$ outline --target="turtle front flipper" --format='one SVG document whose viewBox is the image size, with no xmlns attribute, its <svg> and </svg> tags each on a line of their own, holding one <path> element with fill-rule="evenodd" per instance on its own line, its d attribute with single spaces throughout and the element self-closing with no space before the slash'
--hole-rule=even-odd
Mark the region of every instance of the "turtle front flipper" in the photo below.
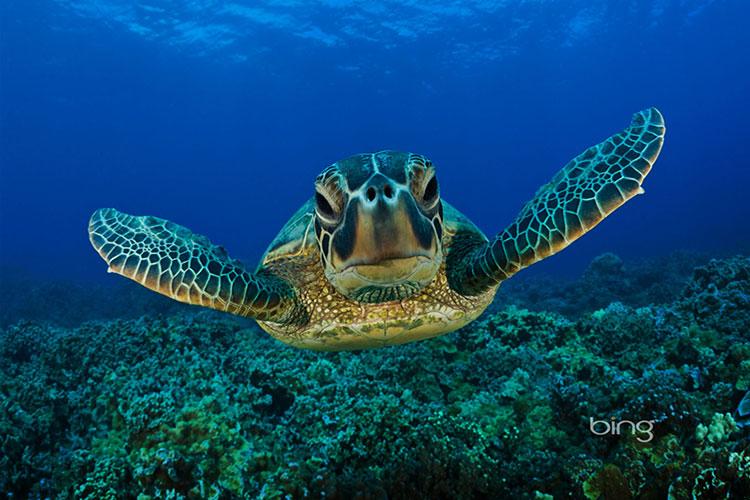
<svg viewBox="0 0 750 500">
<path fill-rule="evenodd" d="M 150 216 L 133 216 L 111 209 L 98 209 L 92 216 L 89 223 L 89 237 L 93 246 L 107 263 L 110 271 L 123 275 L 148 288 L 178 301 L 263 320 L 284 323 L 303 322 L 304 315 L 290 286 L 282 279 L 269 273 L 250 273 L 241 262 L 231 258 L 222 247 L 214 245 L 204 236 L 193 234 L 189 229 L 166 220 Z"/>
<path fill-rule="evenodd" d="M 477 240 L 473 243 L 458 246 L 458 251 L 447 257 L 449 284 L 460 293 L 474 295 L 499 283 L 524 268 L 565 248 L 634 196 L 642 192 L 641 184 L 653 165 L 662 147 L 666 127 L 661 113 L 654 107 L 635 114 L 629 127 L 599 144 L 589 148 L 571 161 L 525 205 L 513 223 L 489 242 Z"/>
</svg>

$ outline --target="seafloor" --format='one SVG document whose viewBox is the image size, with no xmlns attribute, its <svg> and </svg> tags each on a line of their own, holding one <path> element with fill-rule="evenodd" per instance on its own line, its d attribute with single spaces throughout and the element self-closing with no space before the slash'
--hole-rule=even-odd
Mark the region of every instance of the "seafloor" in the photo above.
<svg viewBox="0 0 750 500">
<path fill-rule="evenodd" d="M 690 254 L 677 255 L 628 267 L 612 254 L 596 259 L 580 280 L 567 283 L 541 279 L 511 281 L 487 315 L 455 334 L 404 346 L 353 353 L 314 353 L 286 347 L 265 335 L 249 321 L 145 299 L 131 288 L 104 301 L 101 289 L 76 290 L 65 284 L 32 285 L 3 292 L 0 340 L 0 492 L 15 498 L 320 498 L 718 498 L 750 498 L 750 408 L 736 409 L 750 387 L 750 257 L 707 261 Z M 632 434 L 626 424 L 618 435 L 594 435 L 590 419 L 600 420 L 598 431 L 614 422 L 638 422 L 640 432 Z M 132 316 L 75 324 L 96 316 Z"/>
</svg>

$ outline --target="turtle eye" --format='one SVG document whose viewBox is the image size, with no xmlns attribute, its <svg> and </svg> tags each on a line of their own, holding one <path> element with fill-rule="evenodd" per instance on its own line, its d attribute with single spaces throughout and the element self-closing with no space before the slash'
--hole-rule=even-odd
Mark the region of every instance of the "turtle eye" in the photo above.
<svg viewBox="0 0 750 500">
<path fill-rule="evenodd" d="M 325 196 L 318 191 L 316 191 L 315 196 L 316 208 L 319 214 L 328 219 L 333 220 L 337 219 L 337 214 L 331 204 Z"/>
<path fill-rule="evenodd" d="M 436 200 L 438 195 L 438 185 L 437 181 L 436 176 L 433 176 L 427 184 L 424 191 L 422 198 L 424 203 L 430 204 Z"/>
</svg>

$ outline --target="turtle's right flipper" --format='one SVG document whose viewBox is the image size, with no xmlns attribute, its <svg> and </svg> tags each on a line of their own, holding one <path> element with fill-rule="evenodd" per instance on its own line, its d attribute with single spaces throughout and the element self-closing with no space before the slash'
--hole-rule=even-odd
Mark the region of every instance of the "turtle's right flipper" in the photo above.
<svg viewBox="0 0 750 500">
<path fill-rule="evenodd" d="M 515 221 L 488 243 L 481 241 L 448 259 L 450 285 L 465 294 L 475 294 L 498 284 L 522 269 L 565 248 L 634 196 L 643 192 L 641 185 L 661 151 L 665 133 L 664 119 L 658 109 L 650 108 L 635 114 L 629 127 L 598 144 L 589 148 L 572 160 L 522 208 Z"/>
<path fill-rule="evenodd" d="M 150 216 L 132 216 L 110 208 L 96 210 L 89 221 L 89 238 L 93 246 L 107 263 L 110 271 L 123 275 L 148 288 L 178 301 L 263 320 L 286 323 L 302 320 L 294 292 L 285 281 L 271 274 L 254 274 L 248 271 L 242 263 L 229 257 L 224 249 L 211 243 L 206 237 L 192 233 L 189 229 L 166 220 Z"/>
</svg>

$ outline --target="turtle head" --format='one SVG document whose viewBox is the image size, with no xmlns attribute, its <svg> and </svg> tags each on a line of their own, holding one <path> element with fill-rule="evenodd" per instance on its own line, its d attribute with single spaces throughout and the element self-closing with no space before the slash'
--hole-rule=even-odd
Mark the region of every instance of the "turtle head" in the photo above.
<svg viewBox="0 0 750 500">
<path fill-rule="evenodd" d="M 326 276 L 337 291 L 354 300 L 372 303 L 391 301 L 408 297 L 425 287 L 435 278 L 443 259 L 442 238 L 443 229 L 442 208 L 434 166 L 429 160 L 419 155 L 389 151 L 357 155 L 328 166 L 315 181 L 315 230 Z"/>
</svg>

